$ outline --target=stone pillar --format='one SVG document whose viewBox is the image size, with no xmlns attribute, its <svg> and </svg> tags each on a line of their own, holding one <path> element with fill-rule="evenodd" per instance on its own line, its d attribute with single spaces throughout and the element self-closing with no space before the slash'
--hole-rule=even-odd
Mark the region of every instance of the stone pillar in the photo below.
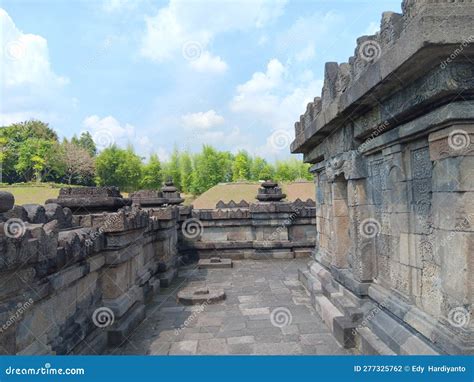
<svg viewBox="0 0 474 382">
<path fill-rule="evenodd" d="M 331 239 L 334 243 L 332 265 L 337 268 L 348 268 L 348 260 L 351 247 L 350 226 L 348 205 L 347 182 L 343 176 L 338 176 L 331 185 L 332 199 L 332 232 Z"/>
<path fill-rule="evenodd" d="M 435 164 L 433 170 L 433 231 L 432 240 L 425 244 L 426 265 L 438 271 L 434 274 L 426 273 L 422 281 L 424 285 L 435 285 L 442 291 L 442 299 L 431 299 L 437 296 L 423 292 L 422 301 L 426 309 L 430 309 L 430 304 L 436 304 L 439 308 L 443 323 L 456 333 L 454 337 L 461 347 L 467 347 L 469 339 L 468 333 L 469 329 L 471 334 L 474 327 L 473 310 L 474 286 L 473 278 L 474 266 L 474 124 L 464 124 L 451 126 L 429 135 L 429 143 L 430 157 Z"/>
</svg>

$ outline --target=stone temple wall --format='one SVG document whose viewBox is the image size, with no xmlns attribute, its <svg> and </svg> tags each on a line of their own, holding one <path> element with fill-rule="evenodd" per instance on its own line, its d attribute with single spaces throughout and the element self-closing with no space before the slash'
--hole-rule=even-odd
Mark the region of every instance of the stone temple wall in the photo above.
<svg viewBox="0 0 474 382">
<path fill-rule="evenodd" d="M 311 163 L 316 185 L 317 244 L 314 259 L 300 277 L 312 295 L 316 308 L 341 342 L 369 354 L 474 353 L 474 321 L 472 316 L 474 291 L 474 3 L 470 1 L 403 1 L 404 14 L 384 13 L 379 34 L 359 38 L 354 56 L 345 64 L 327 63 L 322 98 L 316 97 L 295 125 L 296 137 L 291 147 L 294 153 L 303 153 L 306 162 Z"/>
<path fill-rule="evenodd" d="M 144 304 L 160 286 L 165 288 L 176 274 L 179 258 L 177 253 L 178 227 L 181 207 L 170 206 L 153 209 L 143 209 L 122 205 L 130 203 L 119 195 L 111 195 L 111 190 L 86 188 L 87 195 L 63 195 L 56 201 L 69 204 L 71 208 L 56 204 L 15 206 L 11 208 L 13 200 L 10 194 L 2 193 L 0 197 L 0 251 L 1 255 L 0 272 L 0 354 L 100 354 L 108 344 L 118 346 L 144 318 L 145 312 Z M 104 209 L 109 210 L 100 212 L 100 197 Z"/>
<path fill-rule="evenodd" d="M 0 354 L 102 354 L 107 346 L 120 346 L 145 317 L 145 304 L 159 289 L 168 287 L 177 274 L 179 266 L 203 257 L 256 258 L 260 259 L 308 256 L 315 246 L 315 209 L 313 201 L 219 204 L 215 210 L 193 210 L 192 206 L 182 206 L 179 193 L 169 181 L 163 191 L 140 191 L 125 199 L 115 187 L 66 188 L 61 190 L 58 199 L 48 200 L 45 205 L 15 205 L 11 194 L 0 191 Z"/>
<path fill-rule="evenodd" d="M 217 204 L 216 209 L 202 210 L 194 210 L 189 218 L 182 227 L 180 234 L 183 238 L 180 253 L 201 258 L 208 258 L 216 256 L 234 259 L 270 259 L 275 258 L 282 259 L 309 256 L 314 249 L 316 234 L 315 227 L 315 210 L 314 201 L 309 200 L 305 202 L 298 200 L 294 202 L 263 202 L 249 203 L 245 202 L 225 204 L 221 202 Z"/>
</svg>

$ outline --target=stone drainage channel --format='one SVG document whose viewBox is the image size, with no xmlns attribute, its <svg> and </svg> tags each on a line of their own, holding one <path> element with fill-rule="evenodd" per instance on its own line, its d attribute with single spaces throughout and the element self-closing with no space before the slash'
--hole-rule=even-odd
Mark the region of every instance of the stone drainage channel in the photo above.
<svg viewBox="0 0 474 382">
<path fill-rule="evenodd" d="M 181 268 L 177 279 L 166 289 L 162 289 L 146 307 L 146 318 L 131 334 L 124 345 L 118 348 L 109 348 L 107 354 L 147 354 L 151 355 L 198 354 L 327 354 L 351 354 L 339 345 L 312 306 L 309 297 L 297 278 L 298 270 L 306 267 L 307 259 L 261 261 L 247 260 L 235 261 L 223 267 L 222 262 L 229 263 L 225 260 L 210 259 L 199 266 L 193 265 Z M 215 266 L 207 264 L 214 262 Z"/>
</svg>

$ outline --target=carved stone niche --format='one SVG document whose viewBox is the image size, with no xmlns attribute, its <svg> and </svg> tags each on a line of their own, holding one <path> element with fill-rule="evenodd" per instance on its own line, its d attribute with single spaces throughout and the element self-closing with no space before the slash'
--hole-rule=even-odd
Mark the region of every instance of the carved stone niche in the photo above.
<svg viewBox="0 0 474 382">
<path fill-rule="evenodd" d="M 343 174 L 346 180 L 362 179 L 367 177 L 367 170 L 366 163 L 365 159 L 354 150 L 352 150 L 337 155 L 328 160 L 326 164 L 326 172 L 327 178 L 329 182 L 334 182 L 337 176 Z"/>
</svg>

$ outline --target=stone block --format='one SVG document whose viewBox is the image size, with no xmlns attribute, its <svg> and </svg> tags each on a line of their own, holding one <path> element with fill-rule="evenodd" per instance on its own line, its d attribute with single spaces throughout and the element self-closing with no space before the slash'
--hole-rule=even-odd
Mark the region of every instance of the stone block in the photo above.
<svg viewBox="0 0 474 382">
<path fill-rule="evenodd" d="M 4 191 L 0 191 L 0 213 L 2 213 L 6 212 L 10 210 L 14 207 L 15 199 L 13 195 L 13 194 Z"/>
<path fill-rule="evenodd" d="M 104 269 L 101 279 L 103 294 L 104 298 L 109 299 L 114 299 L 122 295 L 124 290 L 128 290 L 131 283 L 130 264 L 127 262 L 118 265 L 114 267 L 109 267 Z"/>
<path fill-rule="evenodd" d="M 47 222 L 47 219 L 45 209 L 42 205 L 36 204 L 26 204 L 22 206 L 26 210 L 28 217 L 29 222 L 35 224 L 43 224 Z"/>
<path fill-rule="evenodd" d="M 119 346 L 123 344 L 135 328 L 145 317 L 145 308 L 143 304 L 137 302 L 130 310 L 127 314 L 117 321 L 107 330 L 108 336 L 108 346 Z"/>
<path fill-rule="evenodd" d="M 453 192 L 474 191 L 474 156 L 469 156 L 467 157 L 459 157 L 442 159 L 436 162 L 436 165 L 433 169 L 433 192 Z"/>
<path fill-rule="evenodd" d="M 333 332 L 336 339 L 344 348 L 354 348 L 356 343 L 355 344 L 355 340 L 354 331 L 357 325 L 353 321 L 346 317 L 336 316 L 333 321 L 333 326 L 334 330 Z"/>
</svg>

